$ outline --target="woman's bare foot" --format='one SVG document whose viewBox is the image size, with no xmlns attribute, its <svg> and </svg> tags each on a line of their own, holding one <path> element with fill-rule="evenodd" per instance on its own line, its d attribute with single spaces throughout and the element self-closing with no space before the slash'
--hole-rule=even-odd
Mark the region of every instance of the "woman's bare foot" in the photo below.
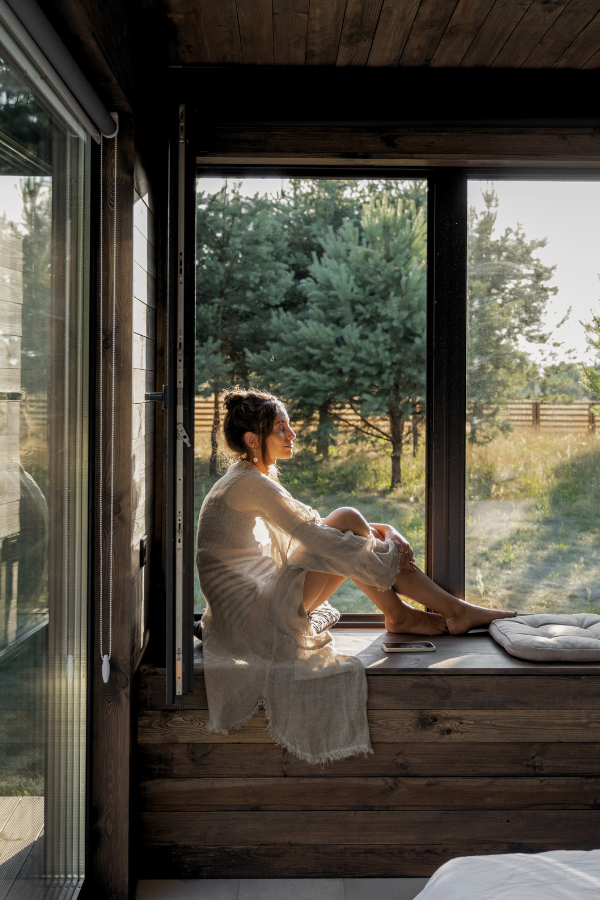
<svg viewBox="0 0 600 900">
<path fill-rule="evenodd" d="M 509 618 L 519 614 L 515 611 L 503 611 L 484 608 L 462 601 L 461 602 L 461 609 L 456 615 L 445 617 L 449 634 L 462 634 L 467 633 L 470 629 L 480 627 L 487 627 L 494 619 Z"/>
<path fill-rule="evenodd" d="M 400 608 L 397 614 L 385 614 L 385 626 L 387 631 L 391 633 L 403 633 L 429 635 L 443 634 L 448 632 L 445 618 L 437 613 L 428 613 L 410 606 L 399 598 Z"/>
</svg>

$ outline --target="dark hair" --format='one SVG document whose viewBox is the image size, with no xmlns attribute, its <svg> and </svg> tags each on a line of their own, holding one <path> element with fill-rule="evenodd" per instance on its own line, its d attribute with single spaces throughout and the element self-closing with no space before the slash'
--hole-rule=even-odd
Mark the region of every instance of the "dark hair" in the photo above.
<svg viewBox="0 0 600 900">
<path fill-rule="evenodd" d="M 229 448 L 232 452 L 247 457 L 249 449 L 244 440 L 244 433 L 249 432 L 256 434 L 260 442 L 262 458 L 268 468 L 273 463 L 268 457 L 266 440 L 271 433 L 278 414 L 283 407 L 282 402 L 268 392 L 252 388 L 247 390 L 239 387 L 226 390 L 223 402 L 227 411 L 225 416 L 223 428 L 226 441 Z"/>
</svg>

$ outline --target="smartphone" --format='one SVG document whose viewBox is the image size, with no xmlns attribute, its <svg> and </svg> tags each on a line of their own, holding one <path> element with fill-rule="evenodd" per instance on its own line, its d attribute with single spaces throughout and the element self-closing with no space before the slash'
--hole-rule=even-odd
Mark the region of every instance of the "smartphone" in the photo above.
<svg viewBox="0 0 600 900">
<path fill-rule="evenodd" d="M 427 641 L 420 642 L 383 642 L 381 645 L 382 650 L 387 653 L 402 652 L 432 652 L 436 649 L 434 643 Z"/>
</svg>

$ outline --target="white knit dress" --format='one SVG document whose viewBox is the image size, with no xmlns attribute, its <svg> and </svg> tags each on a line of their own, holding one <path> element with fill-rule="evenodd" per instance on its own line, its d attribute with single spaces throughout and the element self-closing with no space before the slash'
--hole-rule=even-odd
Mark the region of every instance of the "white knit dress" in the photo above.
<svg viewBox="0 0 600 900">
<path fill-rule="evenodd" d="M 305 572 L 312 570 L 352 577 L 383 590 L 394 585 L 401 556 L 393 542 L 341 532 L 324 524 L 318 513 L 295 499 L 280 485 L 243 460 L 232 465 L 206 496 L 199 517 L 197 540 L 197 568 L 207 608 L 202 620 L 205 679 L 209 710 L 208 730 L 223 734 L 240 727 L 264 706 L 271 737 L 290 751 L 313 765 L 372 751 L 366 712 L 367 689 L 365 669 L 358 659 L 337 654 L 331 633 L 314 634 L 301 601 Z"/>
</svg>

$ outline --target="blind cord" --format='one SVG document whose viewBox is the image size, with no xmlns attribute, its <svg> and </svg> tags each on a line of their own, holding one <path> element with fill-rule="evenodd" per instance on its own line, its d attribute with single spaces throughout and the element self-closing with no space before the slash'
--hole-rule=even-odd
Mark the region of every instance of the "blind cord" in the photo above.
<svg viewBox="0 0 600 900">
<path fill-rule="evenodd" d="M 109 527 L 108 592 L 108 653 L 104 654 L 104 615 L 103 502 L 103 477 L 104 473 L 103 458 L 104 451 L 103 442 L 104 413 L 103 408 L 103 300 L 104 252 L 103 229 L 103 136 L 100 141 L 100 221 L 99 274 L 100 279 L 99 296 L 99 327 L 100 331 L 99 394 L 99 552 L 100 556 L 99 583 L 100 656 L 102 660 L 102 677 L 105 684 L 110 679 L 110 662 L 112 655 L 113 581 L 114 509 L 114 454 L 115 440 L 116 328 L 117 202 L 118 147 L 117 140 L 118 126 L 114 138 L 113 207 L 112 312 L 111 359 L 110 424 Z"/>
</svg>

